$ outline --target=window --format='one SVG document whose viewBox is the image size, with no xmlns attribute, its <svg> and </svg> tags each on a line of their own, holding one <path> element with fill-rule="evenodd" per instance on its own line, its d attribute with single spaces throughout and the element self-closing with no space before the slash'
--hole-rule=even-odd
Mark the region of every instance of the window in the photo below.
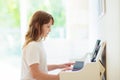
<svg viewBox="0 0 120 80">
<path fill-rule="evenodd" d="M 11 79 L 12 80 L 17 80 L 19 77 L 20 72 L 19 71 L 20 61 L 19 57 L 21 54 L 21 47 L 20 30 L 20 22 L 19 5 L 19 1 L 17 0 L 0 0 L 0 12 L 1 10 L 0 15 L 0 42 L 1 46 L 0 47 L 0 74 L 1 75 L 0 78 L 2 80 L 2 79 L 7 80 Z"/>
</svg>

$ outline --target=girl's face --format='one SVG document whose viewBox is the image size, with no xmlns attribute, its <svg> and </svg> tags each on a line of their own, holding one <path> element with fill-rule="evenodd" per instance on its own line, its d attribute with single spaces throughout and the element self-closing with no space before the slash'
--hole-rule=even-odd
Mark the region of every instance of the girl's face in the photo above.
<svg viewBox="0 0 120 80">
<path fill-rule="evenodd" d="M 52 19 L 50 19 L 50 22 L 46 24 L 44 24 L 42 28 L 43 34 L 42 33 L 43 37 L 46 37 L 48 35 L 51 30 L 52 23 Z"/>
</svg>

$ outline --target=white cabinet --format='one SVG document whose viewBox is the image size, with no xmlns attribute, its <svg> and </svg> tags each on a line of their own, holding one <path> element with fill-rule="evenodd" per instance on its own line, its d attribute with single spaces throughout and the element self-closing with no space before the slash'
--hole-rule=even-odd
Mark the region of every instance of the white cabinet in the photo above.
<svg viewBox="0 0 120 80">
<path fill-rule="evenodd" d="M 61 72 L 60 75 L 60 80 L 102 80 L 102 77 L 104 73 L 105 69 L 101 63 L 102 62 L 98 61 L 96 62 L 92 62 L 88 63 L 85 65 L 84 66 L 81 70 L 77 71 L 65 72 Z"/>
</svg>

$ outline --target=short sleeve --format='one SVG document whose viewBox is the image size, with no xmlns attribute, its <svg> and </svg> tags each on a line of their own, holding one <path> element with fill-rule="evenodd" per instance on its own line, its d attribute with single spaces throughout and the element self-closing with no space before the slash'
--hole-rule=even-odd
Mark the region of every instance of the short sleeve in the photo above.
<svg viewBox="0 0 120 80">
<path fill-rule="evenodd" d="M 40 57 L 39 52 L 40 54 L 39 49 L 37 46 L 32 44 L 33 45 L 29 45 L 26 49 L 26 52 L 25 57 L 26 61 L 29 66 L 35 63 L 39 63 Z"/>
</svg>

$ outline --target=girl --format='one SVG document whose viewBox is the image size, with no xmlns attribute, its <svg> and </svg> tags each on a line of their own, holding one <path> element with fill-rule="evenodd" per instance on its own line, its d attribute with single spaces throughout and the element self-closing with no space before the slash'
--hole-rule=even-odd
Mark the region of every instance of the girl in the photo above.
<svg viewBox="0 0 120 80">
<path fill-rule="evenodd" d="M 29 25 L 28 31 L 25 37 L 25 42 L 23 48 L 22 63 L 21 80 L 59 80 L 59 75 L 55 75 L 49 74 L 46 72 L 48 71 L 56 69 L 68 68 L 69 67 L 72 65 L 73 65 L 73 63 L 69 63 L 56 65 L 47 65 L 46 61 L 46 57 L 45 50 L 44 51 L 42 40 L 45 39 L 50 31 L 51 27 L 54 23 L 54 19 L 53 18 L 49 13 L 42 11 L 38 11 L 34 13 L 31 19 L 31 21 Z"/>
</svg>

